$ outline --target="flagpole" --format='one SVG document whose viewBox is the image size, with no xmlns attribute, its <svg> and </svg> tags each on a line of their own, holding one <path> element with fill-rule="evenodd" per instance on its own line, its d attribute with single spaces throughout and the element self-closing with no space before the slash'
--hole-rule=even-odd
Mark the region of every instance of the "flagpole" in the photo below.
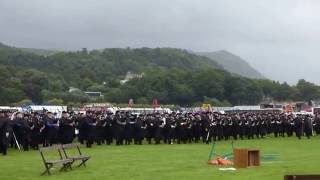
<svg viewBox="0 0 320 180">
<path fill-rule="evenodd" d="M 11 131 L 13 132 L 13 137 L 14 135 L 15 142 L 19 150 L 21 150 L 20 144 L 19 143 L 14 132 L 15 131 Z M 18 111 L 16 112 L 15 112 L 11 115 L 10 120 L 13 121 L 15 116 L 16 115 Z"/>
</svg>

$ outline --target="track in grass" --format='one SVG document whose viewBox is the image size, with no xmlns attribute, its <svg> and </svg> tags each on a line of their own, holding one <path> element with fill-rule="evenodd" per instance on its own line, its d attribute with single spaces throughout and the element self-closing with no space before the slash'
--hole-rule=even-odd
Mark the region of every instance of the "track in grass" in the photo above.
<svg viewBox="0 0 320 180">
<path fill-rule="evenodd" d="M 256 148 L 261 150 L 262 156 L 265 154 L 274 154 L 278 156 L 275 160 L 262 160 L 262 166 L 257 168 L 243 169 L 232 172 L 223 172 L 218 170 L 218 167 L 206 165 L 208 156 L 211 146 L 203 144 L 145 145 L 139 146 L 135 145 L 125 146 L 95 146 L 91 149 L 82 148 L 84 152 L 93 158 L 88 162 L 87 168 L 81 167 L 69 172 L 61 172 L 54 171 L 52 176 L 41 177 L 40 174 L 44 168 L 38 151 L 21 152 L 10 149 L 7 157 L 0 156 L 0 180 L 25 179 L 30 179 L 34 180 L 41 179 L 79 180 L 86 179 L 107 179 L 109 180 L 114 179 L 118 180 L 125 179 L 141 179 L 152 180 L 163 179 L 168 180 L 172 179 L 176 180 L 181 179 L 229 179 L 241 179 L 248 180 L 252 179 L 267 180 L 283 179 L 284 174 L 320 174 L 320 137 L 314 137 L 310 140 L 306 139 L 300 140 L 293 138 L 271 138 L 255 140 L 236 140 L 234 146 L 238 148 Z M 231 152 L 230 141 L 221 141 L 216 144 L 216 151 L 222 154 Z"/>
</svg>

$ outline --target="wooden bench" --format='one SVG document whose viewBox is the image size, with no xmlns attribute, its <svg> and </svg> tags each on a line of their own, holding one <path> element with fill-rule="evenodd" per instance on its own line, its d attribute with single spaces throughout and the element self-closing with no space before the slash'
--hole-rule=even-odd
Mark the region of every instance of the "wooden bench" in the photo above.
<svg viewBox="0 0 320 180">
<path fill-rule="evenodd" d="M 320 175 L 286 175 L 284 178 L 284 180 L 320 180 Z"/>
<path fill-rule="evenodd" d="M 80 149 L 80 144 L 78 143 L 74 143 L 72 144 L 66 144 L 62 145 L 62 148 L 66 159 L 68 159 L 72 160 L 72 164 L 77 161 L 81 161 L 81 163 L 76 167 L 79 167 L 83 165 L 85 168 L 86 166 L 86 164 L 85 164 L 90 158 L 90 156 L 84 155 L 82 153 Z M 70 149 L 77 149 L 78 154 L 76 155 L 70 155 L 70 153 L 66 153 L 68 152 L 66 151 Z"/>
<path fill-rule="evenodd" d="M 56 146 L 41 148 L 39 148 L 39 152 L 40 152 L 46 170 L 41 174 L 42 176 L 46 174 L 51 175 L 50 170 L 53 166 L 57 165 L 62 166 L 60 169 L 60 171 L 67 171 L 68 169 L 72 170 L 71 164 L 72 166 L 73 161 L 74 160 L 70 159 L 63 158 L 62 153 L 63 150 L 61 145 L 56 145 Z M 49 152 L 48 151 L 52 153 L 55 152 L 56 157 L 58 152 L 58 158 L 57 158 L 53 160 L 49 160 L 46 158 L 45 157 L 45 152 Z"/>
</svg>

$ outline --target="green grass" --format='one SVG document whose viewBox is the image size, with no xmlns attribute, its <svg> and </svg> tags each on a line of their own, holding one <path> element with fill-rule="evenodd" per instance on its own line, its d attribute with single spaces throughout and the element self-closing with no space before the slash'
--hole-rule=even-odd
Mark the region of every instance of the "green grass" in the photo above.
<svg viewBox="0 0 320 180">
<path fill-rule="evenodd" d="M 82 148 L 83 152 L 93 157 L 87 164 L 87 168 L 81 167 L 68 172 L 58 172 L 56 169 L 51 176 L 39 176 L 44 168 L 38 151 L 21 152 L 10 149 L 7 157 L 0 156 L 0 180 L 27 179 L 33 180 L 44 179 L 49 180 L 53 179 L 66 180 L 80 180 L 84 179 L 88 180 L 117 179 L 115 180 L 130 179 L 160 180 L 201 179 L 219 180 L 228 179 L 261 180 L 266 179 L 270 180 L 283 179 L 284 174 L 320 174 L 320 137 L 314 137 L 310 140 L 305 139 L 301 140 L 294 138 L 270 138 L 258 140 L 251 140 L 235 141 L 235 147 L 257 148 L 261 150 L 262 154 L 280 154 L 277 160 L 262 162 L 261 167 L 245 169 L 241 169 L 233 172 L 223 172 L 218 170 L 218 167 L 206 165 L 207 159 L 211 146 L 203 144 L 169 145 L 146 145 L 138 146 L 134 145 L 117 147 L 118 146 L 95 146 L 91 149 Z M 216 144 L 216 152 L 220 154 L 231 152 L 231 141 L 223 141 Z"/>
</svg>

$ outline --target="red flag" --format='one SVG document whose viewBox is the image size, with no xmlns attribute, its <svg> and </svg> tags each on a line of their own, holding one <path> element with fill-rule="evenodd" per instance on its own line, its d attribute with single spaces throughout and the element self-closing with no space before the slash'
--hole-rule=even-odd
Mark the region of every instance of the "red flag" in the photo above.
<svg viewBox="0 0 320 180">
<path fill-rule="evenodd" d="M 153 99 L 152 106 L 154 108 L 158 108 L 159 107 L 158 100 L 157 99 Z"/>
</svg>

